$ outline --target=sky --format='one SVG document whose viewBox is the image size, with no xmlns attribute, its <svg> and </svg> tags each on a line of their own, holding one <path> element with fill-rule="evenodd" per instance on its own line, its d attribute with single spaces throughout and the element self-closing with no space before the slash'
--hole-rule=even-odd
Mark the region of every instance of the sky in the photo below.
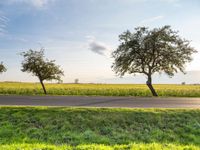
<svg viewBox="0 0 200 150">
<path fill-rule="evenodd" d="M 21 63 L 23 59 L 19 54 L 30 49 L 39 50 L 43 47 L 47 58 L 56 60 L 56 62 L 64 71 L 66 75 L 62 78 L 65 83 L 74 82 L 74 79 L 78 78 L 80 82 L 87 83 L 145 83 L 146 79 L 143 75 L 126 75 L 122 78 L 117 77 L 111 68 L 113 61 L 110 55 L 119 45 L 118 36 L 125 31 L 129 30 L 133 32 L 135 27 L 144 26 L 151 28 L 161 27 L 165 25 L 170 25 L 174 30 L 178 30 L 181 37 L 191 41 L 191 44 L 199 53 L 193 55 L 194 60 L 186 66 L 187 75 L 179 73 L 172 78 L 167 77 L 165 74 L 155 74 L 153 77 L 153 83 L 179 83 L 183 82 L 190 83 L 200 83 L 200 3 L 200 0 L 109 0 L 0 0 L 0 61 L 3 61 L 8 69 L 7 72 L 0 75 L 0 81 L 9 81 L 36 82 L 38 79 L 30 74 L 21 72 Z"/>
</svg>

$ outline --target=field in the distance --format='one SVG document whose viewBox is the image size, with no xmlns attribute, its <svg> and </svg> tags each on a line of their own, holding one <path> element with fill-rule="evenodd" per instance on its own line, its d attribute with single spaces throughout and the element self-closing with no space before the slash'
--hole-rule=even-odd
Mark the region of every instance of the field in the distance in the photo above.
<svg viewBox="0 0 200 150">
<path fill-rule="evenodd" d="M 145 84 L 46 84 L 47 91 L 49 95 L 84 95 L 91 96 L 89 95 L 98 96 L 151 96 L 151 94 L 149 90 Z M 200 97 L 200 85 L 184 85 L 162 84 L 158 84 L 154 86 L 160 96 L 173 97 Z M 38 83 L 15 83 L 1 82 L 0 85 L 0 94 L 3 95 L 43 95 L 43 91 L 40 84 Z"/>
<path fill-rule="evenodd" d="M 141 150 L 145 149 L 158 150 L 163 149 L 172 150 L 195 150 L 200 149 L 200 109 L 121 109 L 113 108 L 115 109 L 101 108 L 77 108 L 33 107 L 0 107 L 0 149 L 5 150 L 84 150 L 135 150 L 139 149 Z"/>
</svg>

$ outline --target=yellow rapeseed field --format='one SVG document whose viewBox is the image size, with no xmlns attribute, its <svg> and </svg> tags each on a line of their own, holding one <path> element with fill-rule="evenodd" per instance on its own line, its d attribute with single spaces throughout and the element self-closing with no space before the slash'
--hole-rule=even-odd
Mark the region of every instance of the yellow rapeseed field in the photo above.
<svg viewBox="0 0 200 150">
<path fill-rule="evenodd" d="M 49 95 L 82 95 L 111 96 L 151 96 L 151 94 L 149 90 L 145 84 L 51 84 L 47 83 L 49 84 L 45 84 Z M 182 97 L 200 97 L 200 85 L 185 85 L 165 84 L 158 84 L 153 86 L 155 87 L 155 88 L 159 95 L 159 96 Z M 1 82 L 0 85 L 0 94 L 3 95 L 42 95 L 43 93 L 42 87 L 41 87 L 40 83 L 30 83 L 10 82 Z"/>
</svg>

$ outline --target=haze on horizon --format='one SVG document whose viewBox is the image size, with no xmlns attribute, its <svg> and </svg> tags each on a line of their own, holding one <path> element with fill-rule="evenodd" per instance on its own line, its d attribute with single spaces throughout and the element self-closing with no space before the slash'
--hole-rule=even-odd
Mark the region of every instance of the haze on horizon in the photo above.
<svg viewBox="0 0 200 150">
<path fill-rule="evenodd" d="M 59 64 L 65 73 L 64 82 L 73 82 L 77 77 L 83 83 L 146 83 L 145 77 L 141 75 L 133 76 L 128 75 L 121 79 L 115 75 L 111 68 L 113 60 L 110 57 L 110 53 L 119 45 L 118 38 L 119 34 L 127 30 L 134 31 L 134 27 L 145 26 L 152 28 L 167 25 L 171 25 L 172 29 L 179 30 L 179 34 L 183 37 L 191 41 L 191 45 L 196 48 L 199 52 L 193 56 L 194 60 L 186 67 L 187 75 L 179 73 L 172 78 L 170 78 L 163 74 L 161 75 L 155 74 L 153 81 L 155 83 L 179 83 L 183 82 L 190 83 L 200 83 L 200 30 L 199 32 L 200 20 L 200 0 L 195 0 L 191 1 L 187 0 L 83 0 L 7 0 L 5 1 L 0 1 L 0 61 L 3 61 L 9 71 L 0 75 L 0 81 L 13 81 L 38 82 L 37 78 L 20 71 L 22 58 L 18 53 L 31 49 L 38 50 L 43 46 L 45 49 L 46 58 L 55 59 L 57 64 Z"/>
</svg>

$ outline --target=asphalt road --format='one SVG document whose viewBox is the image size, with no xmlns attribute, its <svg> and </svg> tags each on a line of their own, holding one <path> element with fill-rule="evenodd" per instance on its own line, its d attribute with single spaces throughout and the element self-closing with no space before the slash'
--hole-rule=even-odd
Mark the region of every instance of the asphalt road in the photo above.
<svg viewBox="0 0 200 150">
<path fill-rule="evenodd" d="M 73 96 L 0 96 L 0 105 L 7 105 L 28 106 L 66 106 L 87 107 L 118 107 L 137 108 L 200 108 L 200 98 L 164 98 L 142 97 L 101 97 Z"/>
</svg>

